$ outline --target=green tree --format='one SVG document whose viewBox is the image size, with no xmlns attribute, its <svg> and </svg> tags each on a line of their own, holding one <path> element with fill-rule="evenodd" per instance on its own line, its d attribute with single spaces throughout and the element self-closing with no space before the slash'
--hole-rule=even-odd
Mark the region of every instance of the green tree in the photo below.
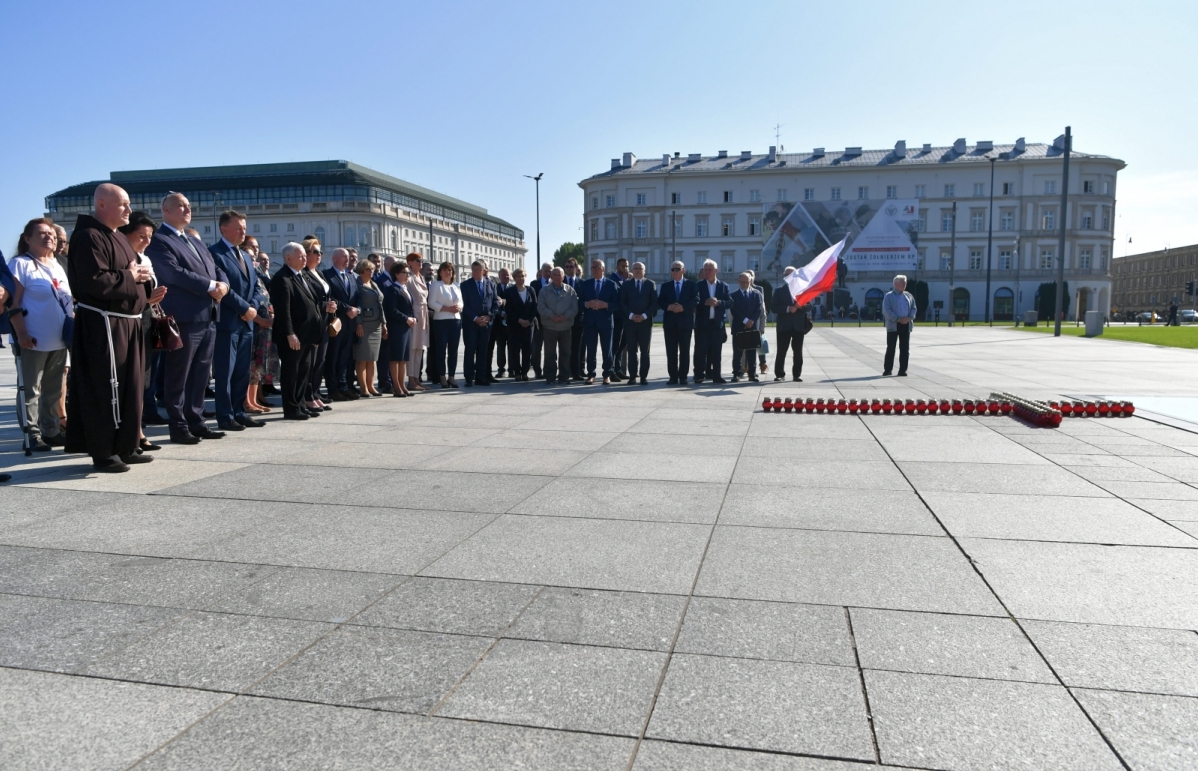
<svg viewBox="0 0 1198 771">
<path fill-rule="evenodd" d="M 566 242 L 556 249 L 553 255 L 553 265 L 565 268 L 566 263 L 570 258 L 574 258 L 581 267 L 584 262 L 585 251 L 583 243 Z"/>
</svg>

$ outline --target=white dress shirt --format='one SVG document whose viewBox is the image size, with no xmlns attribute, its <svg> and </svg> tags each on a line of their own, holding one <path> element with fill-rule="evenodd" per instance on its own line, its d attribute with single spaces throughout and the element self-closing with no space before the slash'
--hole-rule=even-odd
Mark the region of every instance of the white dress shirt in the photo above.
<svg viewBox="0 0 1198 771">
<path fill-rule="evenodd" d="M 447 284 L 435 279 L 429 288 L 428 305 L 434 309 L 434 320 L 461 319 L 461 311 L 452 313 L 441 310 L 443 307 L 457 305 L 460 309 L 463 304 L 463 299 L 459 286 L 452 283 Z"/>
</svg>

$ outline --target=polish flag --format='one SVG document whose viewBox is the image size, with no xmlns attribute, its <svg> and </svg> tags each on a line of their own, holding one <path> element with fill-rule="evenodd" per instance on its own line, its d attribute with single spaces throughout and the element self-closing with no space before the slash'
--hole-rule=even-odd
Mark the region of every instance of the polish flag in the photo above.
<svg viewBox="0 0 1198 771">
<path fill-rule="evenodd" d="M 784 279 L 797 305 L 803 306 L 834 288 L 837 275 L 837 260 L 845 245 L 844 239 L 825 250 L 805 266 L 793 272 Z"/>
</svg>

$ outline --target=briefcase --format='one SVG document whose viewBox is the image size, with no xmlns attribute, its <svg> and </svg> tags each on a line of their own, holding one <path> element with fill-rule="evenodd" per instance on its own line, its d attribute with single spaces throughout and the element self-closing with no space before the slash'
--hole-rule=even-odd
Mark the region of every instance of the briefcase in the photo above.
<svg viewBox="0 0 1198 771">
<path fill-rule="evenodd" d="M 734 338 L 734 347 L 737 349 L 755 349 L 761 347 L 762 338 L 760 332 L 756 330 L 747 330 L 735 333 Z"/>
</svg>

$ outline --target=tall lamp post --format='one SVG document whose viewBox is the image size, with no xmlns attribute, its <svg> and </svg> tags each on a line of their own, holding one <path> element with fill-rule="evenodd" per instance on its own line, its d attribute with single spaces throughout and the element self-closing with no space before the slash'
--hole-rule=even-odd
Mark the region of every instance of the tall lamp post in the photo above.
<svg viewBox="0 0 1198 771">
<path fill-rule="evenodd" d="M 1019 309 L 1021 297 L 1021 289 L 1020 276 L 1022 259 L 1021 254 L 1021 246 L 1019 237 L 1017 235 L 1014 244 L 1013 256 L 1015 260 L 1016 276 L 1016 287 L 1013 308 L 1013 321 L 1017 327 L 1019 323 Z"/>
<path fill-rule="evenodd" d="M 991 285 L 992 251 L 993 217 L 994 187 L 995 170 L 997 155 L 991 155 L 988 159 L 991 165 L 990 190 L 987 218 L 988 230 L 987 243 L 986 276 L 985 319 L 992 327 L 991 306 Z"/>
<path fill-rule="evenodd" d="M 949 259 L 950 272 L 949 291 L 949 326 L 951 327 L 955 319 L 955 291 L 954 287 L 955 277 L 955 251 L 957 203 L 955 200 L 952 205 L 951 224 L 950 252 Z"/>
<path fill-rule="evenodd" d="M 1067 125 L 1065 129 L 1063 150 L 1064 154 L 1063 163 L 1062 194 L 1061 199 L 1058 256 L 1058 264 L 1054 311 L 1054 336 L 1059 337 L 1061 333 L 1062 308 L 1065 300 L 1064 291 L 1064 276 L 1066 237 L 1066 229 L 1068 210 L 1069 171 L 1071 147 L 1071 127 Z"/>
<path fill-rule="evenodd" d="M 537 270 L 540 270 L 541 263 L 541 251 L 539 221 L 539 182 L 543 176 L 543 173 L 538 173 L 535 177 L 530 175 L 522 175 L 534 181 L 536 189 L 536 218 L 537 242 L 536 246 L 537 254 L 537 260 L 536 262 Z"/>
</svg>

